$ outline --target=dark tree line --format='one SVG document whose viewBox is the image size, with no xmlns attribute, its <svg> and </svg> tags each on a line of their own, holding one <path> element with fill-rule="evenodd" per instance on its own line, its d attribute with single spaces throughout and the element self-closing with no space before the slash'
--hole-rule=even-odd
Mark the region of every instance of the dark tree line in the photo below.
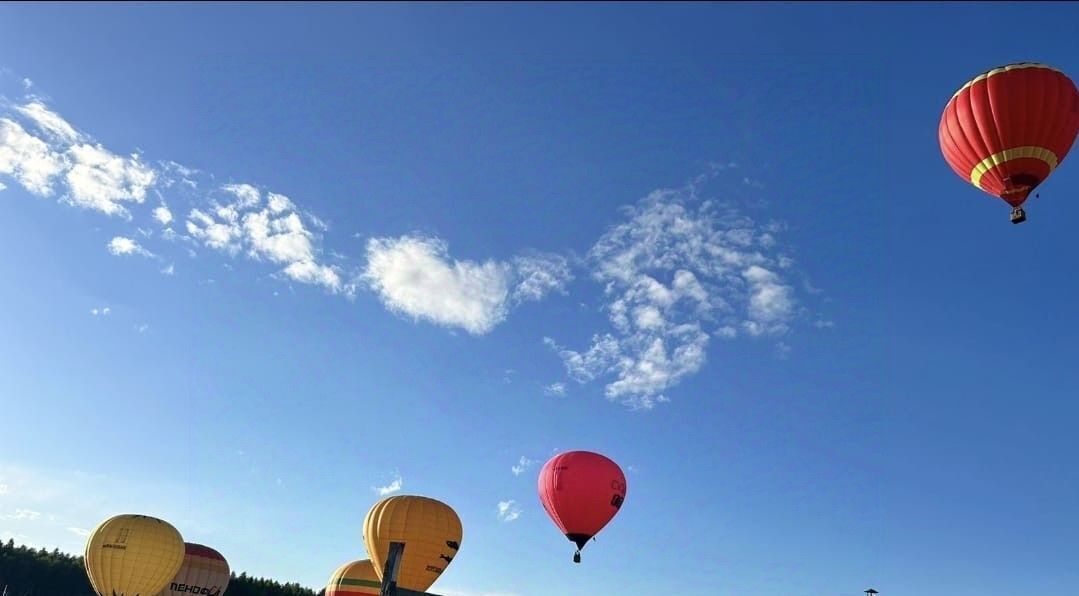
<svg viewBox="0 0 1079 596">
<path fill-rule="evenodd" d="M 82 556 L 74 556 L 55 549 L 51 552 L 43 548 L 36 550 L 24 545 L 15 545 L 13 539 L 5 543 L 0 542 L 0 596 L 6 588 L 6 596 L 96 596 L 86 575 Z M 315 592 L 296 583 L 283 584 L 269 579 L 248 577 L 246 573 L 237 574 L 233 573 L 224 596 L 322 596 L 324 591 Z"/>
</svg>

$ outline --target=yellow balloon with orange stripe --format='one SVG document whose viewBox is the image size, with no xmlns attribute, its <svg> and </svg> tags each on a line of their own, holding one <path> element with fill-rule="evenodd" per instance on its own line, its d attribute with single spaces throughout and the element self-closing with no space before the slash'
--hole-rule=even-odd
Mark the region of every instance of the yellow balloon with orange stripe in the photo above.
<svg viewBox="0 0 1079 596">
<path fill-rule="evenodd" d="M 434 499 L 420 496 L 399 495 L 386 498 L 375 504 L 365 517 L 363 535 L 365 544 L 376 574 L 381 579 L 388 555 L 391 542 L 401 542 L 405 544 L 403 563 L 400 568 L 397 585 L 410 590 L 425 591 L 436 581 L 456 555 L 462 539 L 463 529 L 456 512 L 446 504 Z"/>
<path fill-rule="evenodd" d="M 92 532 L 87 542 L 85 552 L 85 566 L 91 585 L 99 596 L 131 596 L 156 594 L 166 587 L 179 570 L 184 560 L 185 546 L 179 531 L 169 523 L 153 517 L 142 515 L 125 514 L 112 517 L 104 521 Z"/>
<path fill-rule="evenodd" d="M 357 595 L 378 596 L 381 591 L 381 582 L 370 560 L 365 559 L 347 563 L 336 570 L 331 577 L 325 589 L 325 596 L 353 596 Z"/>
</svg>

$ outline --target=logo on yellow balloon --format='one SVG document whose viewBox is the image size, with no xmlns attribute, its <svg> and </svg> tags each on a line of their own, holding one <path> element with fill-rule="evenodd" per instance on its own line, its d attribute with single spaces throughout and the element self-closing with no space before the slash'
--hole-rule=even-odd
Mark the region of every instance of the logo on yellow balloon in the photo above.
<svg viewBox="0 0 1079 596">
<path fill-rule="evenodd" d="M 208 596 L 220 596 L 221 592 L 220 587 L 207 588 L 194 585 L 172 582 L 169 589 L 174 592 L 187 593 Z"/>
</svg>

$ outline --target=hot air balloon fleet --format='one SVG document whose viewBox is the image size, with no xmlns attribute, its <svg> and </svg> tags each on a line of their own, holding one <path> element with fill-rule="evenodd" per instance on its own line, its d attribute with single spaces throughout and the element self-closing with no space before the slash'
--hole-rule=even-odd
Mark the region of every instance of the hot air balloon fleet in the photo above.
<svg viewBox="0 0 1079 596">
<path fill-rule="evenodd" d="M 86 572 L 98 596 L 178 596 L 190 594 L 221 596 L 227 588 L 231 572 L 226 558 L 212 547 L 185 542 L 178 530 L 166 521 L 145 515 L 123 514 L 104 520 L 88 537 L 85 553 Z M 384 578 L 393 542 L 405 545 L 396 576 L 395 589 L 422 595 L 437 581 L 461 549 L 464 536 L 463 525 L 454 508 L 434 498 L 415 495 L 393 495 L 372 505 L 362 522 L 362 540 L 368 557 L 341 564 L 331 575 L 325 588 L 325 596 L 383 595 Z M 615 517 L 625 500 L 627 487 L 625 475 L 616 463 L 602 454 L 586 451 L 574 451 L 557 454 L 542 467 L 538 480 L 538 498 L 560 533 L 577 546 L 573 561 L 580 563 L 580 551 Z"/>
<path fill-rule="evenodd" d="M 944 161 L 966 182 L 1012 207 L 1011 222 L 1020 223 L 1027 218 L 1023 206 L 1062 163 L 1079 133 L 1079 92 L 1070 77 L 1046 64 L 1023 62 L 993 68 L 968 80 L 947 102 L 937 130 Z M 85 549 L 86 574 L 99 596 L 177 596 L 187 594 L 218 596 L 226 592 L 230 574 L 227 559 L 211 547 L 185 542 L 178 530 L 167 522 L 150 516 L 124 514 L 102 521 L 88 538 Z M 400 495 L 385 498 L 372 505 L 361 525 L 365 557 L 340 564 L 327 581 L 326 596 L 383 594 L 384 578 L 393 542 L 405 545 L 396 580 L 396 588 L 422 593 L 434 586 L 466 544 L 462 522 L 452 506 L 428 496 Z M 627 479 L 618 464 L 603 454 L 587 451 L 567 451 L 554 456 L 538 471 L 537 497 L 556 530 L 576 547 L 572 561 L 580 563 L 582 550 L 623 510 L 627 497 Z"/>
</svg>

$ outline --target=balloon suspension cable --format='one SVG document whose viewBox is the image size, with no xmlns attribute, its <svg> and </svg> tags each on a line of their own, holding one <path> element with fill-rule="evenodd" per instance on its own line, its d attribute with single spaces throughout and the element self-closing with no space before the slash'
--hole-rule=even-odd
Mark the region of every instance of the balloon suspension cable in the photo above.
<svg viewBox="0 0 1079 596">
<path fill-rule="evenodd" d="M 573 557 L 573 562 L 579 564 L 581 561 L 581 554 L 579 548 L 575 553 Z"/>
</svg>

